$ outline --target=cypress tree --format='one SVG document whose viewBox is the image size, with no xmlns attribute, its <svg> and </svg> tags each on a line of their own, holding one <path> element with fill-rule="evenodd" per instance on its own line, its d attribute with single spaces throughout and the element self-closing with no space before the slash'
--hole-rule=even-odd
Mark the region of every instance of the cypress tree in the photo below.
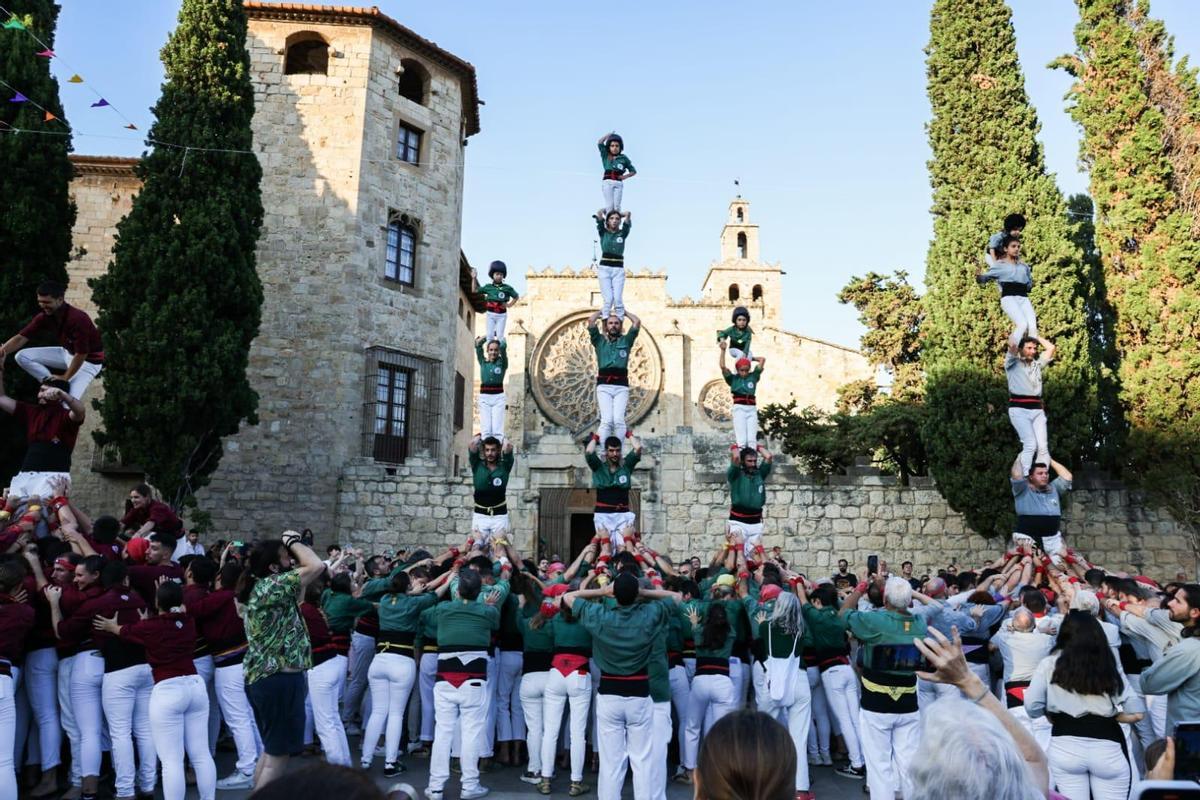
<svg viewBox="0 0 1200 800">
<path fill-rule="evenodd" d="M 1148 4 L 1109 0 L 1077 0 L 1081 18 L 1075 32 L 1077 51 L 1054 62 L 1076 79 L 1069 93 L 1070 113 L 1082 129 L 1081 159 L 1090 169 L 1090 193 L 1097 207 L 1095 238 L 1102 262 L 1109 302 L 1115 314 L 1114 344 L 1120 357 L 1119 377 L 1121 405 L 1129 431 L 1122 455 L 1124 477 L 1167 505 L 1195 534 L 1200 520 L 1200 394 L 1200 335 L 1195 322 L 1200 318 L 1200 247 L 1194 203 L 1194 142 L 1179 121 L 1183 112 L 1195 114 L 1200 104 L 1194 76 L 1182 63 L 1172 72 L 1170 42 L 1160 23 L 1148 20 Z M 1168 102 L 1167 84 L 1184 93 Z"/>
<path fill-rule="evenodd" d="M 142 465 L 149 478 L 175 507 L 194 503 L 194 495 L 219 464 L 222 437 L 236 433 L 241 422 L 256 423 L 257 396 L 246 379 L 248 353 L 261 321 L 262 288 L 255 269 L 255 248 L 263 218 L 260 188 L 261 168 L 251 150 L 254 103 L 246 45 L 247 23 L 241 0 L 183 0 L 178 25 L 161 53 L 166 75 L 148 142 L 151 148 L 136 168 L 143 185 L 128 216 L 119 224 L 113 262 L 106 275 L 93 281 L 101 328 L 108 333 L 106 391 L 101 407 L 104 423 L 103 441 L 115 442 L 125 461 Z"/>
<path fill-rule="evenodd" d="M 0 298 L 0 341 L 6 340 L 38 312 L 34 290 L 43 279 L 66 283 L 72 228 L 77 212 L 68 192 L 73 170 L 68 157 L 72 145 L 59 97 L 58 84 L 49 71 L 49 59 L 35 55 L 43 49 L 32 34 L 53 48 L 59 6 L 50 0 L 12 0 L 4 4 L 21 26 L 0 28 L 0 76 L 10 87 L 0 86 L 0 195 L 5 209 L 0 215 Z M 0 414 L 0 478 L 3 486 L 19 468 L 24 448 L 24 431 L 6 414 Z M 4 379 L 10 395 L 31 400 L 36 384 L 9 359 Z M 25 102 L 11 102 L 17 91 L 29 99 Z M 59 119 L 46 121 L 46 111 Z M 38 341 L 30 345 L 57 344 Z"/>
<path fill-rule="evenodd" d="M 1012 503 L 1005 478 L 1020 446 L 1007 418 L 1003 357 L 1011 324 L 1000 310 L 995 287 L 979 288 L 974 281 L 989 234 L 999 230 L 1007 213 L 1023 213 L 1028 220 L 1023 239 L 1023 259 L 1035 269 L 1031 299 L 1038 316 L 1040 335 L 1057 345 L 1056 364 L 1047 371 L 1045 391 L 1052 456 L 1065 463 L 1090 450 L 1096 397 L 1095 377 L 1085 321 L 1086 273 L 1083 256 L 1072 235 L 1063 199 L 1045 166 L 1042 148 L 1036 137 L 1040 125 L 1026 95 L 1009 8 L 1002 0 L 935 0 L 927 56 L 928 91 L 933 111 L 928 131 L 933 157 L 929 164 L 933 193 L 934 237 L 927 257 L 923 362 L 927 376 L 925 437 L 932 472 L 949 504 L 964 514 L 969 525 L 980 533 L 1011 531 Z"/>
</svg>

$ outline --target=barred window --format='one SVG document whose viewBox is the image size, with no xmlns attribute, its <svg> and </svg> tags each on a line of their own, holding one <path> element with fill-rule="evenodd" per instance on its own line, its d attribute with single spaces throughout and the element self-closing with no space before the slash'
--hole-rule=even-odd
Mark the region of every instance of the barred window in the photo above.
<svg viewBox="0 0 1200 800">
<path fill-rule="evenodd" d="M 406 285 L 411 286 L 415 284 L 415 262 L 417 235 L 416 225 L 405 215 L 394 215 L 390 216 L 387 228 L 387 236 L 385 278 Z"/>
<path fill-rule="evenodd" d="M 440 363 L 385 348 L 369 348 L 367 352 L 367 370 L 363 453 L 383 463 L 403 463 L 411 456 L 438 457 L 438 424 L 440 408 Z"/>
<path fill-rule="evenodd" d="M 397 140 L 396 157 L 415 166 L 419 164 L 422 131 L 404 123 L 399 123 Z"/>
<path fill-rule="evenodd" d="M 454 424 L 454 432 L 461 431 L 465 424 L 466 408 L 466 384 L 465 377 L 460 373 L 456 372 L 455 379 Z"/>
</svg>

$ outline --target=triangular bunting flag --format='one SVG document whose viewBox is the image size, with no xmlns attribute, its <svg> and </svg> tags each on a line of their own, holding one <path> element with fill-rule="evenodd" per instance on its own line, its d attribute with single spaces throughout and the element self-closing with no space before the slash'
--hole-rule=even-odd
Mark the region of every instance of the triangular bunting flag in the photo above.
<svg viewBox="0 0 1200 800">
<path fill-rule="evenodd" d="M 77 74 L 73 74 L 68 80 L 68 82 L 73 83 L 83 83 L 84 81 L 82 77 Z"/>
<path fill-rule="evenodd" d="M 52 58 L 56 56 L 56 55 L 51 49 L 45 49 L 35 54 L 38 56 Z"/>
<path fill-rule="evenodd" d="M 14 15 L 7 21 L 3 24 L 3 28 L 7 29 L 26 30 L 26 25 Z"/>
<path fill-rule="evenodd" d="M 96 102 L 90 105 L 94 108 L 97 107 L 105 107 L 111 105 L 104 98 L 101 98 Z"/>
<path fill-rule="evenodd" d="M 134 130 L 138 130 L 138 128 L 133 124 L 131 123 L 125 126 L 123 126 L 127 129 Z"/>
<path fill-rule="evenodd" d="M 44 121 L 47 122 L 57 119 L 59 119 L 52 113 L 46 110 L 45 114 Z"/>
<path fill-rule="evenodd" d="M 20 103 L 27 102 L 28 98 L 21 93 L 20 92 L 16 92 L 14 97 L 10 99 L 10 103 Z"/>
</svg>

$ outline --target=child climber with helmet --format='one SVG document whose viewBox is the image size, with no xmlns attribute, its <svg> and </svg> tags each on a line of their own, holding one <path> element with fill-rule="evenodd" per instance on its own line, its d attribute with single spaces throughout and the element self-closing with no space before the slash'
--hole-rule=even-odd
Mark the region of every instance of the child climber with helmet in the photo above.
<svg viewBox="0 0 1200 800">
<path fill-rule="evenodd" d="M 717 333 L 717 339 L 718 343 L 728 339 L 728 353 L 735 361 L 742 358 L 753 359 L 750 347 L 753 332 L 749 326 L 750 314 L 747 308 L 743 306 L 737 306 L 732 313 L 733 325 Z"/>
<path fill-rule="evenodd" d="M 611 132 L 599 137 L 598 146 L 603 166 L 602 190 L 605 203 L 604 212 L 620 211 L 623 191 L 623 182 L 637 174 L 636 170 L 630 160 L 623 152 L 623 140 L 617 133 Z"/>
<path fill-rule="evenodd" d="M 475 270 L 471 269 L 471 274 L 477 285 L 477 290 L 484 295 L 486 310 L 486 341 L 503 340 L 505 336 L 505 327 L 507 319 L 507 309 L 519 299 L 518 292 L 505 282 L 507 267 L 503 261 L 496 260 L 490 263 L 488 272 L 491 283 L 479 284 Z"/>
</svg>

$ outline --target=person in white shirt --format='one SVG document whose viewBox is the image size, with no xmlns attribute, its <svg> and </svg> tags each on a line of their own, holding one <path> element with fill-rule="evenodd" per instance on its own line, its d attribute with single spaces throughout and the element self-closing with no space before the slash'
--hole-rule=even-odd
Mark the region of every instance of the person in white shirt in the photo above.
<svg viewBox="0 0 1200 800">
<path fill-rule="evenodd" d="M 203 556 L 207 554 L 207 550 L 205 546 L 199 542 L 200 536 L 198 531 L 188 531 L 185 536 L 184 540 L 177 543 L 175 552 L 173 558 L 177 561 L 188 555 Z"/>
<path fill-rule="evenodd" d="M 1038 630 L 1036 616 L 1028 609 L 1021 606 L 991 640 L 990 647 L 1000 652 L 1003 662 L 1004 698 L 1009 711 L 1030 733 L 1044 751 L 1049 749 L 1051 736 L 1051 724 L 1043 717 L 1033 721 L 1024 709 L 1025 690 L 1029 685 L 1036 667 L 1051 653 L 1055 642 L 1054 637 Z"/>
</svg>

